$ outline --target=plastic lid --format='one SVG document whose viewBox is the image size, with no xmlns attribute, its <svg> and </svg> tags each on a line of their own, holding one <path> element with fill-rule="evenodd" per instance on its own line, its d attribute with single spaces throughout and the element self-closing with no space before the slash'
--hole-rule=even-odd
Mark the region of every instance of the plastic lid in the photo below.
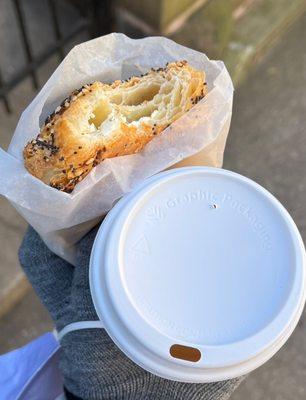
<svg viewBox="0 0 306 400">
<path fill-rule="evenodd" d="M 147 180 L 116 204 L 103 223 L 97 235 L 91 256 L 90 281 L 92 294 L 97 313 L 114 342 L 135 362 L 150 372 L 169 379 L 196 382 L 206 382 L 226 379 L 246 373 L 260 365 L 273 355 L 290 335 L 299 318 L 305 298 L 305 252 L 301 238 L 293 221 L 285 209 L 269 192 L 247 178 L 229 171 L 205 167 L 180 168 L 159 174 Z"/>
</svg>

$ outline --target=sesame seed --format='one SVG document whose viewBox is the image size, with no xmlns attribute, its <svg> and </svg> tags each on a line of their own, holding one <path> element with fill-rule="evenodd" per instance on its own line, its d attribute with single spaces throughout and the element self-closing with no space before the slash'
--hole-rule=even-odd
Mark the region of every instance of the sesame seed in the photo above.
<svg viewBox="0 0 306 400">
<path fill-rule="evenodd" d="M 95 158 L 93 158 L 95 157 L 91 158 L 84 163 L 87 165 L 88 165 L 92 163 L 93 163 L 93 162 Z"/>
</svg>

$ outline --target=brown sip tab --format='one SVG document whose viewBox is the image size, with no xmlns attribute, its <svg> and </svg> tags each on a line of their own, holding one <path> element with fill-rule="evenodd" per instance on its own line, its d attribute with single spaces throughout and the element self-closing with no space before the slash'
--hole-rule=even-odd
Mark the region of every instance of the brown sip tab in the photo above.
<svg viewBox="0 0 306 400">
<path fill-rule="evenodd" d="M 196 362 L 200 360 L 201 356 L 201 352 L 196 348 L 191 347 L 177 344 L 175 344 L 171 346 L 170 351 L 171 356 L 175 358 L 184 360 L 192 362 Z"/>
</svg>

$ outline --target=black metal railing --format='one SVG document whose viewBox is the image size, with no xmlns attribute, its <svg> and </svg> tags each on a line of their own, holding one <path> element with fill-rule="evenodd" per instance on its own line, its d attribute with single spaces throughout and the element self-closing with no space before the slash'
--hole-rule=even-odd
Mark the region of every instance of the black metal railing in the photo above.
<svg viewBox="0 0 306 400">
<path fill-rule="evenodd" d="M 112 0 L 61 0 L 61 2 L 66 2 L 79 12 L 80 17 L 76 23 L 75 27 L 68 33 L 63 34 L 60 24 L 58 7 L 59 5 L 59 0 L 47 0 L 47 12 L 51 21 L 54 39 L 51 45 L 46 46 L 46 48 L 37 55 L 34 54 L 29 36 L 28 27 L 31 22 L 27 20 L 24 10 L 24 0 L 11 0 L 14 11 L 14 20 L 12 24 L 16 25 L 19 31 L 23 51 L 25 58 L 25 65 L 21 67 L 10 77 L 6 79 L 3 73 L 0 60 L 0 100 L 2 101 L 7 112 L 11 112 L 12 107 L 9 98 L 10 93 L 21 81 L 30 76 L 33 87 L 36 91 L 40 86 L 37 72 L 39 67 L 43 65 L 51 56 L 57 54 L 60 62 L 65 57 L 65 46 L 82 32 L 88 32 L 90 37 L 96 37 L 111 32 L 112 28 Z"/>
</svg>

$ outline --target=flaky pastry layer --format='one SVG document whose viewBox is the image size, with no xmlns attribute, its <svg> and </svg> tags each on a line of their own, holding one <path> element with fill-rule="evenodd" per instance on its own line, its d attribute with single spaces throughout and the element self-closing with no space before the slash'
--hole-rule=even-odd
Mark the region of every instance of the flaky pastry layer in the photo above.
<svg viewBox="0 0 306 400">
<path fill-rule="evenodd" d="M 105 159 L 139 152 L 144 146 L 173 122 L 194 106 L 206 93 L 205 75 L 203 71 L 195 70 L 185 60 L 167 64 L 165 68 L 153 69 L 143 76 L 130 78 L 126 81 L 116 81 L 111 84 L 96 82 L 84 86 L 80 89 L 73 92 L 46 120 L 38 136 L 27 144 L 24 150 L 25 165 L 28 171 L 43 182 L 62 191 L 71 192 L 77 183 L 81 181 L 94 167 Z"/>
</svg>

